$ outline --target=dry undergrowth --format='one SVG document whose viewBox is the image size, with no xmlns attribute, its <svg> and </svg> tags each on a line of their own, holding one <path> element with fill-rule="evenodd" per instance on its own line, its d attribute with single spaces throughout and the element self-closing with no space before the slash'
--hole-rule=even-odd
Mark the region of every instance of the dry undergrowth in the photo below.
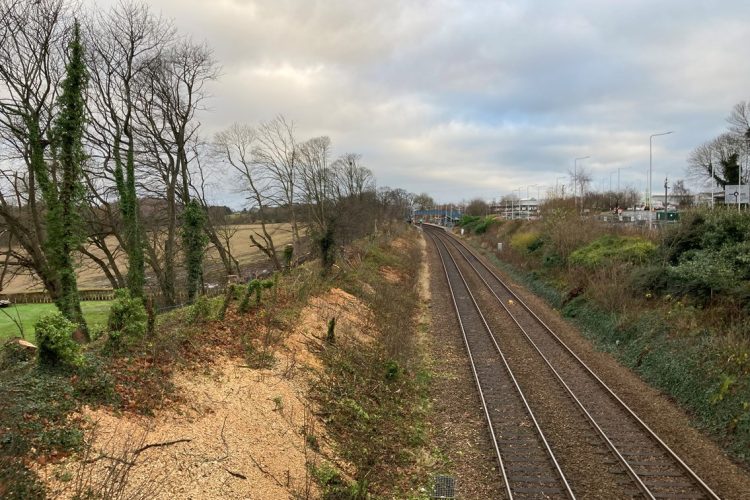
<svg viewBox="0 0 750 500">
<path fill-rule="evenodd" d="M 335 316 L 337 338 L 351 337 L 365 343 L 371 340 L 372 313 L 361 301 L 341 289 L 334 288 L 323 294 L 312 298 L 301 311 L 290 332 L 278 334 L 285 337 L 272 354 L 276 362 L 270 368 L 256 369 L 249 367 L 244 360 L 229 356 L 218 356 L 208 365 L 204 364 L 176 372 L 171 378 L 180 403 L 165 406 L 149 418 L 130 412 L 117 414 L 105 409 L 86 409 L 82 416 L 87 422 L 85 452 L 64 460 L 34 467 L 46 483 L 51 498 L 72 498 L 87 490 L 100 498 L 318 498 L 320 493 L 310 472 L 323 463 L 333 463 L 344 472 L 352 468 L 335 456 L 313 407 L 306 397 L 309 390 L 307 372 L 318 373 L 323 367 L 317 355 L 326 343 L 326 323 Z M 231 334 L 233 329 L 217 322 L 205 328 Z"/>
</svg>

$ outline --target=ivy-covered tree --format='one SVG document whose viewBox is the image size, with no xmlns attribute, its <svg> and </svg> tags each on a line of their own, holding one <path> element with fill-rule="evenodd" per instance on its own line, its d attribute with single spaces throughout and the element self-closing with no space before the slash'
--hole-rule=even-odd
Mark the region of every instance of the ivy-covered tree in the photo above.
<svg viewBox="0 0 750 500">
<path fill-rule="evenodd" d="M 84 49 L 81 41 L 79 24 L 76 20 L 68 50 L 68 62 L 58 102 L 59 109 L 52 135 L 53 157 L 51 162 L 52 172 L 37 171 L 47 208 L 47 238 L 46 243 L 50 265 L 60 280 L 60 292 L 54 301 L 64 316 L 77 325 L 88 339 L 88 333 L 81 309 L 72 254 L 85 238 L 82 234 L 80 212 L 84 191 L 81 180 L 82 168 L 85 158 L 82 143 L 85 124 L 85 95 L 87 83 L 87 72 L 84 60 Z"/>
<path fill-rule="evenodd" d="M 206 222 L 206 216 L 205 212 L 200 204 L 196 199 L 192 199 L 186 206 L 182 215 L 182 239 L 187 271 L 187 282 L 188 300 L 192 301 L 195 297 L 197 293 L 203 277 L 203 259 L 208 240 L 204 229 Z"/>
</svg>

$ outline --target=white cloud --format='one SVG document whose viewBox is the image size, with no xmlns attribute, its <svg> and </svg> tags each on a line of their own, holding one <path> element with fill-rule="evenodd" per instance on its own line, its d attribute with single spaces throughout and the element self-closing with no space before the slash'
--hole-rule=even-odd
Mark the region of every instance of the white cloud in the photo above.
<svg viewBox="0 0 750 500">
<path fill-rule="evenodd" d="M 659 177 L 683 178 L 685 158 L 694 146 L 720 132 L 733 103 L 749 97 L 750 66 L 743 63 L 750 36 L 744 21 L 750 17 L 750 3 L 732 0 L 717 5 L 700 1 L 601 0 L 554 1 L 362 0 L 151 0 L 152 9 L 174 19 L 180 31 L 209 42 L 223 67 L 222 79 L 214 84 L 211 111 L 200 118 L 208 135 L 236 121 L 254 123 L 282 113 L 296 122 L 300 138 L 329 134 L 337 151 L 360 151 L 381 184 L 434 193 L 440 199 L 457 201 L 478 195 L 493 197 L 530 184 L 554 184 L 557 177 L 565 175 L 576 156 L 591 155 L 586 165 L 603 180 L 619 169 L 632 185 L 642 184 L 648 164 L 648 134 L 673 129 L 676 134 L 658 141 L 654 164 Z"/>
</svg>

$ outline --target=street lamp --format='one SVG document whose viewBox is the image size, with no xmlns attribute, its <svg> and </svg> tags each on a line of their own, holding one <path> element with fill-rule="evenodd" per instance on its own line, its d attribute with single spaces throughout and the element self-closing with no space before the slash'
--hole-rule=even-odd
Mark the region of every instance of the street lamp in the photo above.
<svg viewBox="0 0 750 500">
<path fill-rule="evenodd" d="M 648 187 L 649 197 L 648 195 L 649 203 L 649 209 L 650 213 L 649 222 L 649 229 L 653 229 L 653 217 L 654 213 L 652 197 L 652 140 L 654 137 L 672 134 L 674 131 L 670 131 L 666 132 L 653 134 L 649 136 L 649 173 L 648 180 L 649 184 Z"/>
<path fill-rule="evenodd" d="M 579 157 L 574 159 L 574 202 L 577 209 L 577 162 L 578 160 L 582 160 L 590 158 L 590 156 L 585 156 L 583 157 Z M 583 212 L 583 208 L 582 206 L 581 212 Z M 583 204 L 583 199 L 582 202 Z"/>
</svg>

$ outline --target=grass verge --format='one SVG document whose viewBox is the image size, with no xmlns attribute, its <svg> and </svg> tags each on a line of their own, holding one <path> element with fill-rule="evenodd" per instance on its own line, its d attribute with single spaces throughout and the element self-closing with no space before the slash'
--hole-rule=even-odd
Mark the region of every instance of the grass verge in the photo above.
<svg viewBox="0 0 750 500">
<path fill-rule="evenodd" d="M 13 319 L 20 319 L 25 339 L 31 342 L 35 342 L 34 325 L 40 317 L 48 313 L 58 311 L 53 303 L 47 304 L 18 304 L 0 310 L 0 343 L 8 338 L 20 336 L 19 330 Z M 91 330 L 103 329 L 106 324 L 110 306 L 110 301 L 85 301 L 81 303 L 84 316 Z"/>
<path fill-rule="evenodd" d="M 368 494 L 386 498 L 416 498 L 420 496 L 420 487 L 428 483 L 426 467 L 420 466 L 420 454 L 426 442 L 426 418 L 429 407 L 427 390 L 430 376 L 425 366 L 417 332 L 419 300 L 417 283 L 422 255 L 416 231 L 404 230 L 395 240 L 388 238 L 368 241 L 355 249 L 358 265 L 347 270 L 339 277 L 339 286 L 363 301 L 372 310 L 374 342 L 338 339 L 325 347 L 323 354 L 325 371 L 313 388 L 313 395 L 318 403 L 328 431 L 338 444 L 340 455 L 354 467 L 353 482 L 343 484 L 337 475 L 321 483 L 326 498 L 364 498 Z"/>
</svg>

